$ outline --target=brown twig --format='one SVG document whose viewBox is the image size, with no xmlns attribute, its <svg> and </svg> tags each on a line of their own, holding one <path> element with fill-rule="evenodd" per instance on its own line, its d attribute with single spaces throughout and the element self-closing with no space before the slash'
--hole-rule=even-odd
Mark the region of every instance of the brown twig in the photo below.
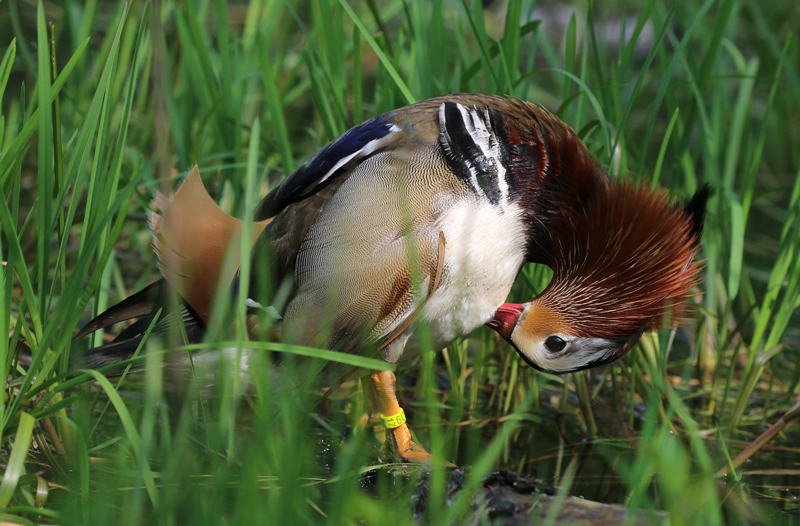
<svg viewBox="0 0 800 526">
<path fill-rule="evenodd" d="M 738 454 L 729 464 L 722 467 L 715 475 L 720 477 L 736 469 L 768 443 L 775 435 L 787 428 L 797 420 L 800 419 L 800 398 L 797 403 L 788 411 L 773 425 Z"/>
</svg>

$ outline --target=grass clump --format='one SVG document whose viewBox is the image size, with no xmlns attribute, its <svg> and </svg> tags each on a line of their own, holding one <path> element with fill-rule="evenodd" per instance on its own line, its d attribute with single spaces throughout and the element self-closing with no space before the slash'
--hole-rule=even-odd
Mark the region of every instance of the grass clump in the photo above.
<svg viewBox="0 0 800 526">
<path fill-rule="evenodd" d="M 320 523 L 412 523 L 413 484 L 382 465 L 374 496 L 361 489 L 362 473 L 378 447 L 370 435 L 348 432 L 359 412 L 358 382 L 344 382 L 321 406 L 301 370 L 276 380 L 270 355 L 293 350 L 273 343 L 250 356 L 247 384 L 238 375 L 215 370 L 213 385 L 201 385 L 199 364 L 186 389 L 202 397 L 178 397 L 171 388 L 184 378 L 160 363 L 171 356 L 153 339 L 137 361 L 141 373 L 108 380 L 96 373 L 68 374 L 69 356 L 104 341 L 101 334 L 73 343 L 72 336 L 86 319 L 158 277 L 147 221 L 150 198 L 158 187 L 169 189 L 196 163 L 223 207 L 244 218 L 263 194 L 331 139 L 364 119 L 417 100 L 456 91 L 504 94 L 544 104 L 571 125 L 614 176 L 627 175 L 667 187 L 674 196 L 688 196 L 704 181 L 714 188 L 702 244 L 706 275 L 692 325 L 647 336 L 622 362 L 561 378 L 532 371 L 488 330 L 400 365 L 401 391 L 420 441 L 441 457 L 472 467 L 466 487 L 475 489 L 483 475 L 496 466 L 530 473 L 565 493 L 669 514 L 671 524 L 791 524 L 798 514 L 798 427 L 792 427 L 800 380 L 800 225 L 800 161 L 798 155 L 800 88 L 796 11 L 791 3 L 723 0 L 681 4 L 652 0 L 632 5 L 621 2 L 578 8 L 516 0 L 484 11 L 480 2 L 353 2 L 330 0 L 302 3 L 262 1 L 66 2 L 61 5 L 0 1 L 0 245 L 2 249 L 0 320 L 9 331 L 0 348 L 8 382 L 0 412 L 0 443 L 4 449 L 0 518 L 23 523 Z M 470 514 L 470 492 L 445 505 L 446 472 L 434 468 L 425 519 L 430 523 L 461 522 Z M 510 299 L 526 301 L 546 285 L 550 271 L 530 265 L 524 269 Z M 783 416 L 786 426 L 744 465 L 737 454 Z M 243 345 L 239 340 L 220 367 L 236 372 Z M 726 464 L 732 474 L 715 477 Z"/>
</svg>

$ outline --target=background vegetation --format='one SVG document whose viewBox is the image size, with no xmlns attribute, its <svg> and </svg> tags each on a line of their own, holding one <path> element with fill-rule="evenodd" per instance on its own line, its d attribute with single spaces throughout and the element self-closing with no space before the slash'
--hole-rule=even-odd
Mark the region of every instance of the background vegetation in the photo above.
<svg viewBox="0 0 800 526">
<path fill-rule="evenodd" d="M 8 381 L 0 409 L 1 519 L 22 523 L 361 523 L 411 523 L 414 485 L 377 460 L 373 435 L 349 432 L 361 403 L 357 382 L 346 382 L 318 407 L 319 390 L 287 370 L 279 381 L 269 372 L 271 355 L 292 351 L 273 343 L 251 356 L 249 381 L 217 371 L 210 386 L 203 375 L 190 376 L 184 397 L 175 394 L 179 374 L 159 366 L 164 353 L 154 341 L 136 364 L 145 371 L 109 381 L 98 374 L 67 375 L 68 357 L 102 341 L 102 334 L 72 343 L 74 331 L 94 314 L 158 277 L 146 217 L 156 187 L 170 188 L 196 163 L 220 205 L 243 218 L 252 209 L 256 190 L 262 194 L 331 139 L 364 119 L 423 98 L 458 91 L 506 94 L 540 103 L 556 112 L 575 129 L 613 175 L 643 178 L 685 198 L 704 181 L 714 187 L 702 253 L 706 269 L 693 324 L 647 337 L 623 361 L 597 370 L 559 377 L 534 372 L 486 328 L 438 353 L 426 353 L 400 365 L 401 397 L 420 441 L 438 456 L 468 467 L 471 488 L 491 468 L 506 467 L 535 475 L 562 493 L 668 513 L 672 524 L 797 524 L 800 462 L 798 419 L 800 264 L 800 148 L 800 47 L 792 31 L 800 26 L 800 8 L 792 1 L 735 0 L 561 3 L 511 0 L 482 8 L 481 2 L 316 0 L 311 2 L 193 0 L 145 2 L 0 0 L 0 242 L 2 249 L 0 320 L 10 336 L 0 339 L 0 359 Z M 443 469 L 434 469 L 425 519 L 431 524 L 462 523 L 471 503 L 468 491 L 446 506 Z M 525 267 L 511 298 L 524 302 L 542 289 L 549 275 L 545 268 Z M 735 456 L 774 423 L 785 423 L 746 464 Z M 375 495 L 360 488 L 365 465 L 380 464 Z M 715 476 L 726 465 L 733 474 Z"/>
</svg>

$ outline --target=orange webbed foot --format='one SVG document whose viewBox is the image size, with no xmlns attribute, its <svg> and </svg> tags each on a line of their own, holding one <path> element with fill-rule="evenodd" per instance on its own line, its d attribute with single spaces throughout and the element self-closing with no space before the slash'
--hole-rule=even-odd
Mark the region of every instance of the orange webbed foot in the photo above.
<svg viewBox="0 0 800 526">
<path fill-rule="evenodd" d="M 434 464 L 440 463 L 450 466 L 455 466 L 444 460 L 434 457 L 412 439 L 411 432 L 405 421 L 405 415 L 397 400 L 395 392 L 396 379 L 393 371 L 377 371 L 372 373 L 371 377 L 377 396 L 379 405 L 382 412 L 381 416 L 386 430 L 386 445 L 395 461 Z"/>
</svg>

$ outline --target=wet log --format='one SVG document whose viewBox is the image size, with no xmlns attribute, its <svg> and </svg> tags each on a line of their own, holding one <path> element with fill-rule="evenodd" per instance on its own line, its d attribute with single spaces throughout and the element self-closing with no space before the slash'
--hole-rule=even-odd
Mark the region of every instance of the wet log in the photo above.
<svg viewBox="0 0 800 526">
<path fill-rule="evenodd" d="M 666 512 L 637 510 L 633 511 L 621 505 L 595 502 L 572 496 L 558 497 L 556 488 L 548 487 L 535 477 L 499 468 L 489 473 L 471 499 L 472 519 L 468 524 L 480 525 L 485 524 L 508 526 L 518 526 L 544 523 L 552 513 L 557 514 L 551 524 L 577 526 L 660 526 L 670 523 Z M 418 524 L 424 524 L 430 493 L 430 476 L 426 473 L 421 476 L 411 500 L 412 512 Z M 468 479 L 468 468 L 456 467 L 449 472 L 447 485 L 444 495 L 449 506 L 464 489 Z M 368 472 L 361 481 L 366 491 L 371 491 L 370 484 L 377 478 L 374 472 Z M 414 476 L 413 470 L 401 469 L 392 471 L 397 476 Z"/>
</svg>

